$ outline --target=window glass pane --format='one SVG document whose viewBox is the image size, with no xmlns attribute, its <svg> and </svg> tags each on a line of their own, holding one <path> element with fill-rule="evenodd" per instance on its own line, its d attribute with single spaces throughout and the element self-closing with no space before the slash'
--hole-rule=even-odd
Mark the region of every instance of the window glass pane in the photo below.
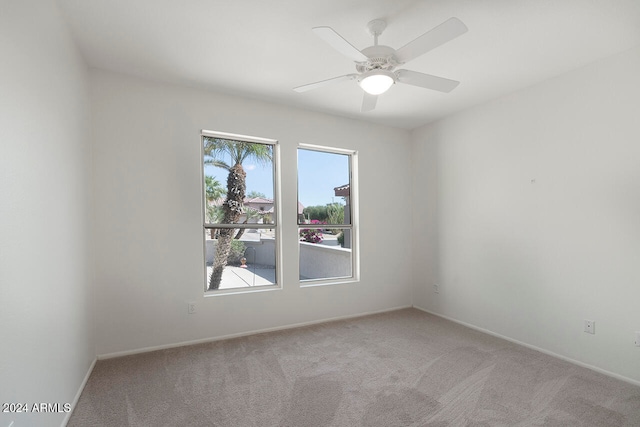
<svg viewBox="0 0 640 427">
<path fill-rule="evenodd" d="M 211 288 L 214 263 L 217 253 L 217 244 L 225 239 L 221 234 L 229 231 L 230 229 L 205 229 L 205 244 L 207 289 L 231 289 L 264 286 L 276 284 L 276 254 L 275 229 L 244 229 L 242 234 L 238 239 L 232 238 L 226 264 L 222 270 L 220 283 L 217 288 Z M 238 236 L 240 229 L 231 229 L 233 236 Z"/>
<path fill-rule="evenodd" d="M 353 277 L 352 224 L 351 207 L 353 201 L 351 195 L 351 155 L 333 152 L 298 148 L 298 208 L 300 280 L 321 280 Z"/>
<path fill-rule="evenodd" d="M 273 149 L 272 145 L 208 137 L 204 135 L 203 139 L 205 192 L 205 222 L 211 224 L 235 224 L 250 223 L 275 224 L 275 214 L 273 168 Z"/>
<path fill-rule="evenodd" d="M 327 241 L 317 244 L 300 241 L 300 280 L 313 280 L 324 279 L 345 278 L 352 277 L 352 252 L 350 248 L 343 248 L 338 245 L 328 245 Z"/>
<path fill-rule="evenodd" d="M 298 223 L 303 224 L 318 221 L 324 224 L 351 224 L 349 200 L 350 202 L 350 155 L 303 149 L 298 149 L 298 196 L 299 208 Z"/>
<path fill-rule="evenodd" d="M 206 270 L 206 290 L 238 289 L 276 284 L 276 208 L 274 177 L 274 145 L 233 139 L 218 138 L 203 134 L 204 225 Z"/>
</svg>

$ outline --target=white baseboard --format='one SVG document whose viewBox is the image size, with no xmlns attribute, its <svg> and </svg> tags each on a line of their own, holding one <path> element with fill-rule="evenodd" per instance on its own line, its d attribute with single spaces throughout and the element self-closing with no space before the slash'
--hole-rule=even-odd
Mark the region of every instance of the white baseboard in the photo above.
<svg viewBox="0 0 640 427">
<path fill-rule="evenodd" d="M 467 327 L 495 337 L 500 338 L 505 340 L 545 354 L 594 371 L 623 381 L 632 384 L 636 386 L 640 386 L 640 381 L 635 380 L 597 367 L 553 352 L 500 334 L 444 315 L 426 309 L 415 305 L 413 307 L 422 311 Z"/>
<path fill-rule="evenodd" d="M 286 325 L 281 326 L 250 331 L 239 333 L 188 341 L 184 341 L 170 344 L 148 347 L 125 351 L 102 354 L 97 356 L 97 360 L 103 360 L 113 358 L 126 356 L 166 349 L 206 343 L 252 335 L 313 325 L 356 318 L 404 309 L 413 307 L 410 305 L 402 306 L 380 310 L 336 317 Z"/>
<path fill-rule="evenodd" d="M 66 413 L 65 417 L 62 422 L 61 427 L 66 427 L 66 426 L 70 419 L 81 395 L 85 387 L 94 368 L 98 358 L 94 358 L 82 382 L 81 383 L 79 388 L 72 402 L 71 401 L 71 406 L 72 410 L 70 412 Z"/>
</svg>

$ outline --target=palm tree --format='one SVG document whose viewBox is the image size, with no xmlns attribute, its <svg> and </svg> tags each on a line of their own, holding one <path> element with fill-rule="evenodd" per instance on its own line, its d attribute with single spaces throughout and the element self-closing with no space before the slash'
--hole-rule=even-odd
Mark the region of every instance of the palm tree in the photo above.
<svg viewBox="0 0 640 427">
<path fill-rule="evenodd" d="M 205 175 L 205 188 L 206 198 L 208 202 L 212 202 L 224 196 L 225 194 L 225 190 L 221 183 L 213 176 Z"/>
<path fill-rule="evenodd" d="M 238 222 L 243 212 L 243 203 L 246 191 L 246 173 L 242 165 L 244 161 L 250 159 L 261 164 L 269 164 L 272 160 L 272 147 L 264 144 L 205 137 L 204 146 L 205 164 L 210 164 L 228 171 L 226 196 L 222 206 L 224 214 L 222 224 L 234 224 Z M 226 265 L 234 234 L 234 229 L 222 228 L 219 233 L 215 257 L 213 263 L 213 270 L 211 275 L 208 290 L 218 289 L 221 281 L 223 271 Z"/>
<path fill-rule="evenodd" d="M 211 223 L 217 223 L 221 221 L 223 217 L 222 207 L 213 203 L 222 198 L 225 194 L 225 190 L 221 183 L 213 176 L 205 175 L 205 191 L 206 205 L 205 210 L 206 218 L 206 222 Z M 213 239 L 215 234 L 215 229 L 210 229 L 211 238 Z"/>
</svg>

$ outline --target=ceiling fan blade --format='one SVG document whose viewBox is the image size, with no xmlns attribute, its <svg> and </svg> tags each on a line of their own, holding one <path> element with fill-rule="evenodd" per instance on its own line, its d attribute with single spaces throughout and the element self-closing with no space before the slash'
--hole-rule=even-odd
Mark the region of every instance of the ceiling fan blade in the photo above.
<svg viewBox="0 0 640 427">
<path fill-rule="evenodd" d="M 361 110 L 361 112 L 368 112 L 374 110 L 376 105 L 378 96 L 376 95 L 372 95 L 366 92 L 364 92 L 363 100 Z"/>
<path fill-rule="evenodd" d="M 448 93 L 458 86 L 460 82 L 453 80 L 417 72 L 408 70 L 397 70 L 396 74 L 398 82 L 434 90 Z"/>
<path fill-rule="evenodd" d="M 316 27 L 311 30 L 317 35 L 338 51 L 349 58 L 357 62 L 364 62 L 368 60 L 368 58 L 330 27 Z"/>
<path fill-rule="evenodd" d="M 347 80 L 352 80 L 356 78 L 357 74 L 349 74 L 325 80 L 296 87 L 296 88 L 292 89 L 297 92 L 304 92 L 318 88 L 327 85 Z"/>
<path fill-rule="evenodd" d="M 443 44 L 467 32 L 468 30 L 464 23 L 457 18 L 453 17 L 434 28 L 397 50 L 395 55 L 396 59 L 399 63 L 405 63 Z"/>
</svg>

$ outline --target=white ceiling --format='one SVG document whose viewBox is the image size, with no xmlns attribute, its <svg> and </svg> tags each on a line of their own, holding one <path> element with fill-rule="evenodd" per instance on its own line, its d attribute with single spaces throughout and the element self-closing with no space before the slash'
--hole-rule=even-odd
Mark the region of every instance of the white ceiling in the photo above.
<svg viewBox="0 0 640 427">
<path fill-rule="evenodd" d="M 640 0 L 242 0 L 58 0 L 81 51 L 90 66 L 157 80 L 203 88 L 408 129 L 417 127 L 456 111 L 493 99 L 611 55 L 640 45 Z M 396 85 L 379 98 L 375 112 L 361 113 L 362 91 L 354 80 L 304 93 L 293 92 L 292 87 L 355 72 L 354 63 L 333 49 L 310 30 L 316 26 L 330 26 L 360 50 L 374 43 L 365 26 L 372 19 L 385 19 L 388 27 L 380 37 L 379 42 L 397 49 L 452 16 L 460 18 L 470 28 L 466 34 L 406 64 L 403 68 L 462 81 L 453 92 L 446 94 L 406 85 Z"/>
</svg>

